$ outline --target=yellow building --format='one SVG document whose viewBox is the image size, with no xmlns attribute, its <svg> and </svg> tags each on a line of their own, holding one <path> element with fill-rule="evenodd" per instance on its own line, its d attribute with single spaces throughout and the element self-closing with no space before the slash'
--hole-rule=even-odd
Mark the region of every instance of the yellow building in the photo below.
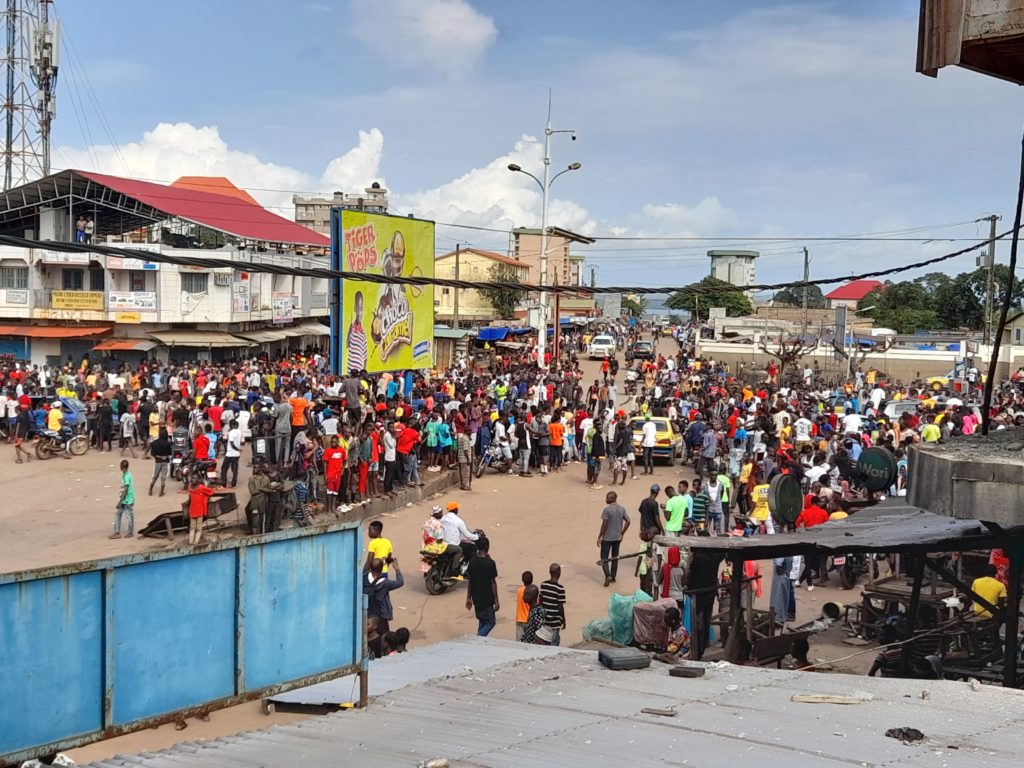
<svg viewBox="0 0 1024 768">
<path fill-rule="evenodd" d="M 455 278 L 477 282 L 491 280 L 491 269 L 494 265 L 507 266 L 521 283 L 530 283 L 531 266 L 496 252 L 467 247 L 458 252 L 458 272 L 456 276 L 456 251 L 451 252 L 435 257 L 435 277 L 440 278 Z M 497 317 L 491 302 L 476 289 L 459 289 L 458 294 L 458 324 L 463 325 L 486 324 Z M 455 296 L 456 289 L 435 285 L 435 321 L 454 324 Z"/>
</svg>

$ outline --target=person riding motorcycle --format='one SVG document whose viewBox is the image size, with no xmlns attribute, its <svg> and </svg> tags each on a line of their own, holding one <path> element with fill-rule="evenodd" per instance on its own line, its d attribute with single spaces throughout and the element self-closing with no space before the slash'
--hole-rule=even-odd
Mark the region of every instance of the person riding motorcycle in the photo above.
<svg viewBox="0 0 1024 768">
<path fill-rule="evenodd" d="M 442 516 L 440 521 L 443 528 L 443 539 L 446 544 L 460 547 L 463 560 L 467 562 L 475 554 L 476 548 L 475 543 L 480 535 L 469 530 L 464 522 L 459 516 L 460 505 L 454 501 L 448 503 L 446 513 Z"/>
</svg>

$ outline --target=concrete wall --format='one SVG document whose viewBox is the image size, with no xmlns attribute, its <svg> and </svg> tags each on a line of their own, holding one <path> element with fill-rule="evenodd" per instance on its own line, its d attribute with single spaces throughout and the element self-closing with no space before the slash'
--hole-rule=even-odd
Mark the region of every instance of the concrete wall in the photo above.
<svg viewBox="0 0 1024 768">
<path fill-rule="evenodd" d="M 895 348 L 885 353 L 868 355 L 862 366 L 865 369 L 872 367 L 888 374 L 890 378 L 909 383 L 912 379 L 946 375 L 953 369 L 954 357 L 960 357 L 963 353 Z M 732 370 L 737 370 L 741 362 L 747 367 L 763 367 L 775 359 L 760 350 L 759 345 L 704 341 L 699 346 L 699 354 L 709 358 L 728 363 Z M 822 370 L 839 372 L 845 365 L 845 361 L 836 361 L 831 348 L 821 347 L 812 354 L 806 356 L 801 363 L 813 366 L 816 361 Z M 998 377 L 1005 378 L 1009 372 L 1024 363 L 1024 347 L 1018 346 L 1001 349 Z M 984 348 L 974 358 L 980 368 L 987 364 L 989 348 Z"/>
</svg>

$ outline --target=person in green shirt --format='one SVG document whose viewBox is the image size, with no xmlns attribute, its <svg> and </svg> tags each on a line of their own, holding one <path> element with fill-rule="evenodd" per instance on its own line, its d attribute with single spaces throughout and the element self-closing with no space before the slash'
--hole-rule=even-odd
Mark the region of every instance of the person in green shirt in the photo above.
<svg viewBox="0 0 1024 768">
<path fill-rule="evenodd" d="M 681 536 L 685 520 L 689 516 L 691 508 L 689 495 L 685 491 L 677 493 L 675 488 L 670 485 L 665 488 L 668 499 L 665 505 L 666 523 L 664 527 L 666 535 L 675 536 Z M 685 481 L 681 481 L 680 485 L 687 485 Z"/>
<path fill-rule="evenodd" d="M 926 416 L 927 422 L 922 427 L 920 433 L 922 442 L 927 443 L 931 443 L 938 442 L 941 438 L 941 430 L 934 422 L 934 416 L 930 415 Z"/>
<path fill-rule="evenodd" d="M 120 462 L 122 477 L 122 482 L 119 497 L 115 508 L 114 533 L 108 538 L 115 539 L 121 539 L 121 526 L 122 516 L 127 516 L 127 532 L 124 538 L 131 538 L 134 534 L 134 514 L 135 492 L 133 478 L 129 470 L 129 463 L 126 459 Z"/>
</svg>

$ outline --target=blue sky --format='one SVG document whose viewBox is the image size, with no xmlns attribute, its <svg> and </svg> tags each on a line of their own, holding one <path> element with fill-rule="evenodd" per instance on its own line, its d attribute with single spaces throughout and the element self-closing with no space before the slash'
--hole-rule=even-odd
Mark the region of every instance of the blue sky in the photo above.
<svg viewBox="0 0 1024 768">
<path fill-rule="evenodd" d="M 511 160 L 538 172 L 548 87 L 554 91 L 555 124 L 578 130 L 579 140 L 554 139 L 554 168 L 579 160 L 584 169 L 558 179 L 550 222 L 598 235 L 729 237 L 720 242 L 601 242 L 587 252 L 603 284 L 682 284 L 707 274 L 706 248 L 745 244 L 743 237 L 872 233 L 970 221 L 990 211 L 1011 215 L 1023 114 L 1015 86 L 951 68 L 934 80 L 915 73 L 917 0 L 773 3 L 738 0 L 533 1 L 434 0 L 178 1 L 173 4 L 57 0 L 65 34 L 53 163 L 159 180 L 200 173 L 227 175 L 280 213 L 288 213 L 291 191 L 356 190 L 379 178 L 390 188 L 396 209 L 447 222 L 503 228 L 539 223 L 541 198 L 529 179 L 504 170 Z M 959 243 L 811 244 L 815 277 L 910 261 L 957 248 Z M 759 279 L 795 279 L 802 269 L 798 243 L 764 244 Z M 439 226 L 437 248 L 448 249 L 456 241 L 503 249 L 507 236 Z M 928 230 L 924 236 L 970 238 L 982 233 L 978 224 Z M 950 264 L 950 272 L 971 267 L 972 258 Z"/>
</svg>

